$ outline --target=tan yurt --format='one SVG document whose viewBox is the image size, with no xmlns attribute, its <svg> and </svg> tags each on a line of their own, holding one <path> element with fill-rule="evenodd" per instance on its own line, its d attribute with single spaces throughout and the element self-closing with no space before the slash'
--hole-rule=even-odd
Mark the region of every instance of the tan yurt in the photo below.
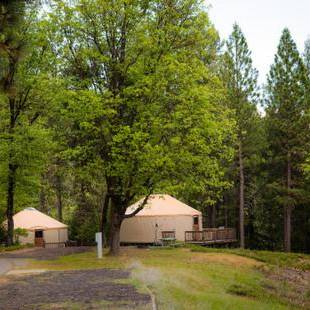
<svg viewBox="0 0 310 310">
<path fill-rule="evenodd" d="M 36 246 L 61 245 L 68 241 L 68 227 L 64 224 L 45 214 L 39 211 L 34 208 L 26 208 L 13 216 L 14 225 L 14 229 L 19 228 L 27 230 L 27 236 L 20 236 L 18 241 L 22 244 L 35 244 Z"/>
<path fill-rule="evenodd" d="M 195 231 L 202 230 L 202 216 L 201 212 L 172 197 L 172 196 L 164 194 L 157 194 L 149 197 L 147 203 L 144 208 L 133 217 L 124 220 L 121 227 L 121 234 L 120 238 L 122 243 L 156 243 L 160 242 L 164 232 L 174 232 L 175 239 L 179 241 L 185 241 L 185 231 Z M 141 199 L 141 200 L 131 206 L 126 210 L 126 214 L 132 213 L 142 202 L 144 198 Z"/>
</svg>

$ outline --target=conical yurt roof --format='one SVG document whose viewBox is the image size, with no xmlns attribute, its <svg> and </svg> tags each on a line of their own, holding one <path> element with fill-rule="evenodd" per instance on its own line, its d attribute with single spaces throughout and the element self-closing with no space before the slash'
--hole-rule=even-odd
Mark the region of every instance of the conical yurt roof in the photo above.
<svg viewBox="0 0 310 310">
<path fill-rule="evenodd" d="M 142 210 L 137 213 L 136 216 L 166 216 L 185 215 L 189 215 L 193 216 L 197 215 L 201 215 L 201 212 L 191 207 L 171 196 L 166 194 L 154 194 L 149 197 L 147 203 Z M 135 211 L 143 202 L 144 198 L 139 200 L 139 201 L 127 208 L 126 214 L 129 214 Z"/>
<path fill-rule="evenodd" d="M 64 224 L 45 214 L 39 211 L 34 208 L 27 208 L 17 213 L 13 216 L 14 223 L 14 227 L 16 228 L 20 228 L 28 230 L 32 230 L 43 229 L 43 230 L 54 229 L 67 228 L 67 225 Z"/>
</svg>

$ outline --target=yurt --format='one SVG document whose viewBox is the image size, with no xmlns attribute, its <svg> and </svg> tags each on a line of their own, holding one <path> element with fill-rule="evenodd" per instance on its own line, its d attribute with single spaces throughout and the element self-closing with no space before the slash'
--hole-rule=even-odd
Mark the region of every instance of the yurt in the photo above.
<svg viewBox="0 0 310 310">
<path fill-rule="evenodd" d="M 27 230 L 27 236 L 20 236 L 18 241 L 22 244 L 30 243 L 39 246 L 63 244 L 68 240 L 68 227 L 64 224 L 45 214 L 39 211 L 34 208 L 26 208 L 13 216 L 14 225 L 14 229 L 19 228 Z"/>
<path fill-rule="evenodd" d="M 133 217 L 125 219 L 122 224 L 120 235 L 121 243 L 155 243 L 160 242 L 163 232 L 174 231 L 176 240 L 181 241 L 185 241 L 185 231 L 197 231 L 202 230 L 202 216 L 201 212 L 191 207 L 169 195 L 163 194 L 149 196 L 147 205 Z M 126 214 L 130 214 L 140 206 L 144 198 L 141 199 L 141 200 L 126 209 Z"/>
</svg>

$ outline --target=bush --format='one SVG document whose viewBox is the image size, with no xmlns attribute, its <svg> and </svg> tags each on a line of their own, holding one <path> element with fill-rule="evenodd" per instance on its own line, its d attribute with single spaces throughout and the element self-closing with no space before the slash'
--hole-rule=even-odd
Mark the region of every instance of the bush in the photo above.
<svg viewBox="0 0 310 310">
<path fill-rule="evenodd" d="M 247 297 L 254 297 L 256 296 L 255 291 L 253 288 L 243 284 L 233 284 L 227 289 L 227 293 L 229 293 L 235 295 Z"/>
<path fill-rule="evenodd" d="M 0 225 L 0 245 L 5 243 L 6 239 L 6 231 L 4 227 Z"/>
<path fill-rule="evenodd" d="M 1 246 L 0 244 L 0 253 L 2 252 L 6 252 L 13 251 L 26 248 L 30 248 L 34 246 L 33 244 L 29 244 L 23 245 L 16 244 L 8 247 L 4 246 Z"/>
<path fill-rule="evenodd" d="M 70 240 L 74 240 L 78 242 L 78 244 L 83 245 L 95 245 L 95 233 L 98 232 L 99 226 L 99 218 L 95 211 L 91 209 L 92 210 L 86 210 L 89 212 L 85 212 L 85 210 L 77 210 L 74 215 L 70 222 L 69 221 Z"/>
<path fill-rule="evenodd" d="M 14 231 L 14 236 L 15 244 L 19 244 L 19 237 L 27 237 L 28 235 L 28 231 L 25 229 L 20 228 L 16 228 Z"/>
</svg>

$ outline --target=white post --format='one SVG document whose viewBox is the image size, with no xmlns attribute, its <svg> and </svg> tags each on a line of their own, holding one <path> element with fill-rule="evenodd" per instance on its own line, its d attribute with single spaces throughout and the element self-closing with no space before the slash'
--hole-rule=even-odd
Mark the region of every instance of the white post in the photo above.
<svg viewBox="0 0 310 310">
<path fill-rule="evenodd" d="M 97 243 L 97 254 L 98 258 L 102 258 L 102 234 L 101 232 L 97 232 L 95 236 L 95 239 Z"/>
</svg>

